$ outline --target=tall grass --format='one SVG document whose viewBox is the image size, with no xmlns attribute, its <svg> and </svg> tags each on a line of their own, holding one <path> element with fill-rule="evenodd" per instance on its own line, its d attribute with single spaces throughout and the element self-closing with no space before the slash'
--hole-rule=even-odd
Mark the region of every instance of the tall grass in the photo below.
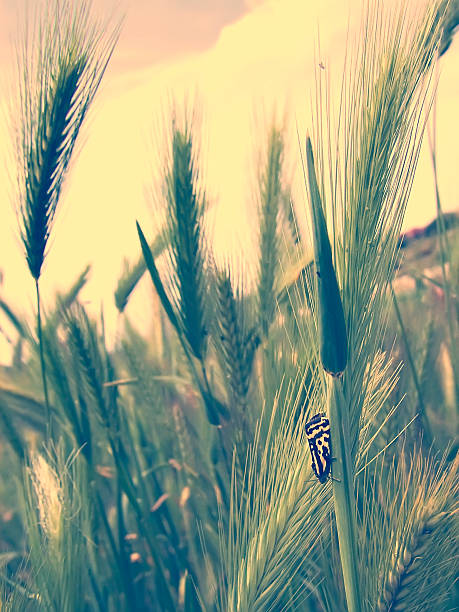
<svg viewBox="0 0 459 612">
<path fill-rule="evenodd" d="M 3 300 L 0 305 L 21 344 L 13 365 L 0 369 L 0 566 L 2 607 L 11 610 L 305 611 L 453 609 L 456 563 L 457 461 L 450 425 L 453 414 L 441 358 L 455 359 L 447 324 L 417 292 L 402 296 L 395 287 L 400 231 L 430 104 L 438 44 L 444 45 L 444 2 L 438 1 L 410 20 L 404 12 L 388 16 L 378 3 L 367 12 L 355 54 L 348 61 L 336 118 L 319 76 L 312 126 L 304 153 L 305 189 L 311 202 L 312 241 L 298 230 L 303 224 L 284 173 L 285 132 L 272 125 L 258 174 L 257 209 L 259 233 L 254 291 L 238 277 L 240 266 L 216 264 L 206 217 L 207 205 L 193 114 L 174 110 L 167 126 L 168 138 L 156 201 L 167 221 L 151 244 L 137 224 L 142 259 L 123 271 L 115 296 L 121 322 L 119 343 L 109 349 L 103 320 L 92 317 L 77 298 L 90 270 L 86 268 L 40 323 L 41 360 L 25 318 Z M 21 215 L 26 257 L 37 287 L 64 180 L 80 126 L 104 71 L 116 37 L 105 39 L 74 3 L 57 2 L 42 18 L 42 43 L 23 55 L 23 110 L 19 120 Z M 333 480 L 320 484 L 314 476 L 304 426 L 311 416 L 325 411 L 330 419 Z M 138 331 L 130 318 L 130 298 L 145 270 L 149 273 L 154 295 L 151 330 Z M 443 289 L 447 286 L 451 317 L 457 305 L 453 240 L 442 237 Z M 44 381 L 53 428 L 43 414 L 40 375 Z M 416 311 L 431 322 L 422 338 Z M 424 434 L 430 430 L 442 453 L 438 455 Z M 74 70 L 73 91 L 60 91 Z M 416 425 L 422 396 L 422 428 Z M 392 311 L 391 285 L 399 310 Z M 403 323 L 403 341 L 393 335 Z"/>
<path fill-rule="evenodd" d="M 384 16 L 380 6 L 370 8 L 362 28 L 360 47 L 344 79 L 341 103 L 335 129 L 330 105 L 319 81 L 316 108 L 316 144 L 319 178 L 316 182 L 310 144 L 306 148 L 310 197 L 312 201 L 318 285 L 308 282 L 305 292 L 316 296 L 315 317 L 305 317 L 311 343 L 322 342 L 320 354 L 324 370 L 333 374 L 322 388 L 329 387 L 329 401 L 324 395 L 313 412 L 323 412 L 328 404 L 333 448 L 336 461 L 333 465 L 333 486 L 340 557 L 348 610 L 360 610 L 371 605 L 361 587 L 362 580 L 359 559 L 365 556 L 365 549 L 358 550 L 359 519 L 354 490 L 356 458 L 359 452 L 359 430 L 368 426 L 362 419 L 371 379 L 375 374 L 376 359 L 385 331 L 388 312 L 387 292 L 394 274 L 401 225 L 415 170 L 426 119 L 432 97 L 431 82 L 442 20 L 447 4 L 439 2 L 409 22 L 403 11 L 391 17 Z M 247 591 L 248 600 L 239 595 L 234 607 L 242 610 L 255 608 L 259 591 L 252 586 L 252 580 L 262 581 L 262 575 L 256 571 L 268 561 L 261 552 L 255 566 L 230 564 L 230 585 Z M 347 340 L 339 323 L 340 300 L 335 287 L 326 283 L 330 277 L 334 278 L 331 256 L 322 246 L 326 229 L 315 212 L 321 210 L 320 195 L 332 222 L 333 257 L 344 307 Z M 284 583 L 283 565 L 279 563 L 271 580 L 273 598 Z M 253 542 L 243 541 L 237 554 L 247 561 Z M 288 523 L 279 527 L 279 535 L 288 530 Z M 274 458 L 269 468 L 274 471 L 278 468 Z M 291 551 L 295 550 L 293 525 Z M 291 462 L 291 474 L 299 462 Z M 254 503 L 253 515 L 260 511 Z M 234 522 L 242 520 L 236 513 Z M 258 541 L 255 530 L 251 536 Z M 285 551 L 286 565 L 289 551 Z"/>
<path fill-rule="evenodd" d="M 19 72 L 18 95 L 13 112 L 15 127 L 18 176 L 18 202 L 17 206 L 21 235 L 28 267 L 36 286 L 38 339 L 45 401 L 48 423 L 51 417 L 47 387 L 43 349 L 39 282 L 64 180 L 80 130 L 107 66 L 119 33 L 119 28 L 104 30 L 108 25 L 90 22 L 90 4 L 84 1 L 77 4 L 71 0 L 55 0 L 50 4 L 38 4 L 34 21 L 25 23 L 23 37 L 18 46 L 18 68 Z"/>
<path fill-rule="evenodd" d="M 325 311 L 327 329 L 323 335 L 336 345 L 336 354 L 344 344 L 350 354 L 342 380 L 331 379 L 330 419 L 337 458 L 335 470 L 334 497 L 341 560 L 349 610 L 360 610 L 362 606 L 358 566 L 356 513 L 352 483 L 361 415 L 374 360 L 384 332 L 387 307 L 387 290 L 394 272 L 395 260 L 404 212 L 414 174 L 425 122 L 423 110 L 431 98 L 429 86 L 439 36 L 438 13 L 446 9 L 440 4 L 408 25 L 403 13 L 385 21 L 378 7 L 370 8 L 362 30 L 362 41 L 353 76 L 345 84 L 338 130 L 335 135 L 330 121 L 324 130 L 322 114 L 317 118 L 318 135 L 328 134 L 329 144 L 318 137 L 317 143 L 324 173 L 329 171 L 329 188 L 324 190 L 324 199 L 331 198 L 335 263 L 341 281 L 348 336 L 347 343 L 343 342 L 341 329 L 333 327 L 338 307 L 326 301 L 320 291 L 320 284 L 326 282 L 319 277 L 319 312 Z M 309 178 L 311 196 L 314 200 L 314 189 Z M 321 267 L 318 275 L 331 274 Z M 328 176 L 323 174 L 321 182 L 324 186 Z M 319 97 L 318 112 L 322 111 Z"/>
</svg>

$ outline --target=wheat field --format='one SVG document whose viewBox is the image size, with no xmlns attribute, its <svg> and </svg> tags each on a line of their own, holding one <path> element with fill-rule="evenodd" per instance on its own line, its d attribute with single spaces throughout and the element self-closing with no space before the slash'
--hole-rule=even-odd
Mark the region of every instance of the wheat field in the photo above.
<svg viewBox="0 0 459 612">
<path fill-rule="evenodd" d="M 159 187 L 155 184 L 156 235 L 137 224 L 140 257 L 124 268 L 112 295 L 119 313 L 119 335 L 113 346 L 106 336 L 103 317 L 93 317 L 80 298 L 89 267 L 45 310 L 39 292 L 45 258 L 53 258 L 52 241 L 61 194 L 84 123 L 117 43 L 122 23 L 108 27 L 92 19 L 90 1 L 52 0 L 43 11 L 34 14 L 18 45 L 17 101 L 10 118 L 16 161 L 16 207 L 24 255 L 36 293 L 36 309 L 25 318 L 0 296 L 0 311 L 13 329 L 11 363 L 0 367 L 0 573 L 2 610 L 93 611 L 340 612 L 453 612 L 457 598 L 457 449 L 459 244 L 456 217 L 443 214 L 438 188 L 433 231 L 412 245 L 400 240 L 404 215 L 428 121 L 433 121 L 439 57 L 447 52 L 458 18 L 457 2 L 433 0 L 409 20 L 403 8 L 388 15 L 382 2 L 368 2 L 358 40 L 349 46 L 338 108 L 332 107 L 327 79 L 318 66 L 308 133 L 296 132 L 307 211 L 294 201 L 286 170 L 286 134 L 275 121 L 264 134 L 256 183 L 257 250 L 253 261 L 216 258 L 207 222 L 209 207 L 199 153 L 199 125 L 193 105 L 173 104 L 163 126 L 167 135 Z M 150 284 L 149 328 L 140 333 L 129 317 L 129 303 L 142 278 Z M 431 147 L 433 175 L 438 187 L 435 141 Z"/>
</svg>

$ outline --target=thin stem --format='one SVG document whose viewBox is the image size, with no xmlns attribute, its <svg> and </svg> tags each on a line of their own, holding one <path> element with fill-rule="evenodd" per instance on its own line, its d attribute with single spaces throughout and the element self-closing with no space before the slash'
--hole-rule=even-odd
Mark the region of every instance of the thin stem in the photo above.
<svg viewBox="0 0 459 612">
<path fill-rule="evenodd" d="M 391 283 L 390 287 L 395 311 L 400 328 L 408 362 L 412 375 L 418 398 L 418 409 L 423 430 L 424 430 L 424 441 L 428 447 L 432 445 L 433 437 L 429 421 L 427 415 L 420 382 L 417 374 L 415 365 L 407 335 L 395 293 Z"/>
<path fill-rule="evenodd" d="M 110 436 L 109 441 L 120 484 L 126 495 L 136 515 L 140 533 L 142 534 L 145 540 L 152 558 L 156 566 L 158 583 L 162 594 L 164 609 L 173 612 L 175 608 L 170 586 L 167 579 L 163 561 L 157 550 L 157 543 L 151 534 L 148 525 L 148 517 L 141 506 L 141 502 L 137 496 L 136 488 L 131 475 L 120 455 L 114 442 Z M 127 454 L 123 453 L 124 457 Z"/>
<path fill-rule="evenodd" d="M 124 588 L 126 595 L 126 602 L 129 609 L 133 612 L 137 609 L 136 600 L 136 593 L 131 570 L 131 566 L 126 547 L 126 531 L 124 521 L 122 501 L 122 491 L 120 482 L 118 479 L 116 489 L 116 509 L 117 525 L 119 549 L 119 556 L 121 568 L 121 576 L 124 584 Z"/>
<path fill-rule="evenodd" d="M 218 427 L 218 437 L 224 461 L 227 472 L 230 479 L 231 479 L 232 467 L 232 461 L 230 461 L 225 447 L 224 438 L 222 427 Z M 210 397 L 213 397 L 206 369 L 204 360 L 200 360 L 202 375 L 205 387 L 205 389 Z M 191 361 L 191 356 L 189 358 Z"/>
<path fill-rule="evenodd" d="M 130 589 L 125 577 L 121 550 L 118 550 L 112 531 L 111 527 L 106 514 L 104 504 L 99 492 L 95 486 L 94 489 L 94 493 L 100 518 L 106 534 L 109 548 L 115 561 L 115 574 L 116 572 L 115 583 L 121 585 L 121 591 L 125 595 L 127 608 L 133 610 L 131 606 L 131 601 L 129 594 Z M 93 479 L 93 484 L 96 484 Z M 97 587 L 97 580 L 95 584 Z M 120 543 L 121 548 L 122 543 Z"/>
<path fill-rule="evenodd" d="M 349 421 L 347 408 L 342 389 L 342 383 L 339 378 L 329 376 L 327 387 L 332 440 L 333 468 L 333 493 L 340 554 L 347 604 L 349 612 L 361 612 L 361 604 L 357 539 L 356 516 L 356 509 L 354 489 L 354 481 L 351 455 L 349 445 Z"/>
<path fill-rule="evenodd" d="M 37 306 L 37 327 L 39 346 L 42 380 L 46 412 L 46 438 L 49 439 L 51 430 L 51 415 L 48 392 L 46 376 L 42 331 L 41 314 L 41 308 L 39 284 L 38 277 L 35 281 Z"/>
<path fill-rule="evenodd" d="M 91 566 L 88 566 L 88 574 L 90 582 L 92 588 L 99 612 L 103 612 L 106 608 L 104 604 L 100 590 L 98 586 L 97 581 Z"/>
</svg>

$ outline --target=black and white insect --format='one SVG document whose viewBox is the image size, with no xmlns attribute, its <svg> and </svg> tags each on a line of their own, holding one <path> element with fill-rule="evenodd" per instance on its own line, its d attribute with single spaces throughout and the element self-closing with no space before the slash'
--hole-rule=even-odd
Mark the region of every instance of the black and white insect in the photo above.
<svg viewBox="0 0 459 612">
<path fill-rule="evenodd" d="M 312 459 L 312 468 L 315 475 L 318 479 L 320 483 L 324 484 L 331 475 L 331 461 L 332 463 L 331 450 L 330 427 L 328 418 L 322 413 L 318 413 L 309 420 L 305 425 L 305 430 L 309 445 Z"/>
</svg>

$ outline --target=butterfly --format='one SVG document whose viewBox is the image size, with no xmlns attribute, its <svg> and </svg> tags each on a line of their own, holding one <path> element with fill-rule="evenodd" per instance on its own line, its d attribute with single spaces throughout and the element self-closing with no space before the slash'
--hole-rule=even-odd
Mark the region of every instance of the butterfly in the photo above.
<svg viewBox="0 0 459 612">
<path fill-rule="evenodd" d="M 312 468 L 315 475 L 318 479 L 320 483 L 324 484 L 331 475 L 331 464 L 332 460 L 331 453 L 330 424 L 328 418 L 322 413 L 318 413 L 309 420 L 305 425 L 305 430 L 309 445 L 312 459 Z"/>
</svg>

